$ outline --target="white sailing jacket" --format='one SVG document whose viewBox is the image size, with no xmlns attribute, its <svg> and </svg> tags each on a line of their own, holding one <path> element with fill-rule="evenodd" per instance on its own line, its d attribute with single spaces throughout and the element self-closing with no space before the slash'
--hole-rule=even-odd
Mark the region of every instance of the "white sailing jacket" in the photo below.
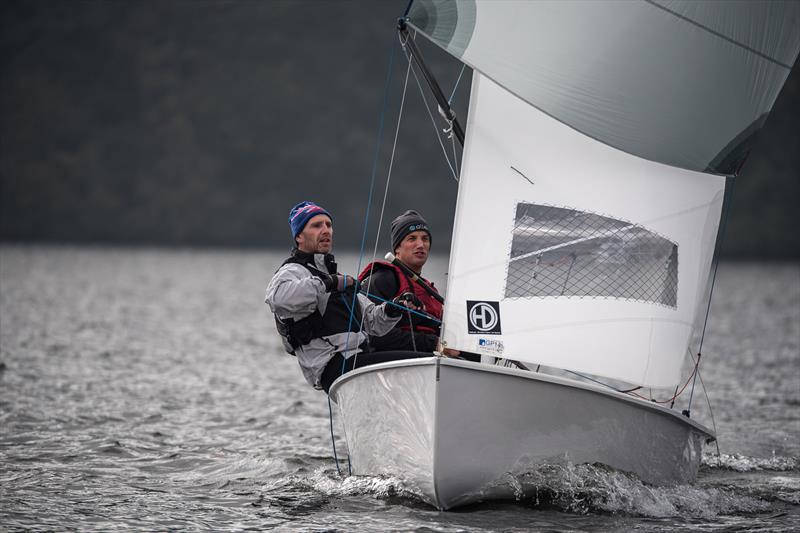
<svg viewBox="0 0 800 533">
<path fill-rule="evenodd" d="M 366 341 L 369 335 L 380 336 L 390 331 L 400 319 L 386 316 L 386 304 L 376 305 L 363 295 L 359 293 L 356 300 L 360 308 L 363 318 L 362 330 L 355 324 L 356 331 L 347 331 L 347 325 L 343 326 L 339 332 L 313 339 L 308 343 L 297 347 L 294 351 L 305 378 L 314 388 L 321 389 L 320 379 L 327 363 L 337 352 L 348 358 L 362 351 L 360 345 Z M 336 292 L 328 293 L 322 280 L 315 276 L 305 267 L 296 263 L 286 263 L 275 274 L 267 287 L 265 301 L 276 316 L 282 320 L 292 319 L 296 321 L 309 316 L 317 309 L 324 317 L 330 298 L 343 298 L 343 294 Z M 313 254 L 313 267 L 324 272 L 329 272 L 325 259 L 325 254 Z M 286 351 L 292 351 L 285 338 L 281 337 Z M 351 301 L 346 301 L 346 305 L 350 305 Z"/>
</svg>

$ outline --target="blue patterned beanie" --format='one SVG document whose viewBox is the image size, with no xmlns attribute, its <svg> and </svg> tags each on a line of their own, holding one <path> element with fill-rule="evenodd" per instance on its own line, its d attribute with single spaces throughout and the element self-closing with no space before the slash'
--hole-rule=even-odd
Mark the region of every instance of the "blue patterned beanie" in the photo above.
<svg viewBox="0 0 800 533">
<path fill-rule="evenodd" d="M 315 216 L 322 214 L 328 216 L 332 221 L 332 217 L 328 211 L 314 203 L 309 201 L 305 201 L 299 203 L 291 209 L 288 220 L 292 233 L 292 235 L 295 239 L 299 233 L 301 233 L 308 221 Z"/>
</svg>

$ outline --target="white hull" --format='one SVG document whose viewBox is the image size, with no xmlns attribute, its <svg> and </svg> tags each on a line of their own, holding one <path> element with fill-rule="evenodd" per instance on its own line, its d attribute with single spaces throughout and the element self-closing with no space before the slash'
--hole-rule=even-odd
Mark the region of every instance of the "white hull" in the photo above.
<svg viewBox="0 0 800 533">
<path fill-rule="evenodd" d="M 329 394 L 339 407 L 354 475 L 390 475 L 402 478 L 408 487 L 440 510 L 480 501 L 513 497 L 519 489 L 511 478 L 541 464 L 601 463 L 622 471 L 631 472 L 646 482 L 662 485 L 693 482 L 697 475 L 703 443 L 715 438 L 707 428 L 669 409 L 602 388 L 553 376 L 457 360 L 433 357 L 370 366 L 348 373 L 335 382 Z"/>
</svg>

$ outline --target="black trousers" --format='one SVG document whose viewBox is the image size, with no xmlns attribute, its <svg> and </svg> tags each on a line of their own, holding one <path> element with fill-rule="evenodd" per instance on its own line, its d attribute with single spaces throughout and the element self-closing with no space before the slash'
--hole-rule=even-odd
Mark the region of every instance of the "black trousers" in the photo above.
<svg viewBox="0 0 800 533">
<path fill-rule="evenodd" d="M 329 362 L 326 366 L 320 380 L 323 390 L 327 393 L 335 380 L 341 375 L 354 369 L 370 365 L 392 361 L 417 358 L 432 357 L 433 353 L 427 352 L 399 351 L 386 351 L 380 352 L 359 353 L 357 356 L 351 356 L 345 360 L 341 354 L 337 353 Z"/>
</svg>

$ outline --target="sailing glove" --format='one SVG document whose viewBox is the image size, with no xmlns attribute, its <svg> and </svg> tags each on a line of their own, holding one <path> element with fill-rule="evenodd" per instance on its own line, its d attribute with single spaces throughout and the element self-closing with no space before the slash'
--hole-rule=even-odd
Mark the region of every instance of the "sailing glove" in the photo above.
<svg viewBox="0 0 800 533">
<path fill-rule="evenodd" d="M 359 283 L 357 279 L 351 276 L 344 274 L 337 274 L 339 273 L 321 277 L 327 292 L 344 292 L 348 287 L 355 286 L 357 291 Z"/>
<path fill-rule="evenodd" d="M 407 308 L 416 309 L 414 310 L 421 309 L 423 306 L 421 302 L 413 293 L 405 292 L 392 300 L 393 305 L 387 305 L 386 310 L 387 315 L 393 318 L 399 317 Z"/>
</svg>

